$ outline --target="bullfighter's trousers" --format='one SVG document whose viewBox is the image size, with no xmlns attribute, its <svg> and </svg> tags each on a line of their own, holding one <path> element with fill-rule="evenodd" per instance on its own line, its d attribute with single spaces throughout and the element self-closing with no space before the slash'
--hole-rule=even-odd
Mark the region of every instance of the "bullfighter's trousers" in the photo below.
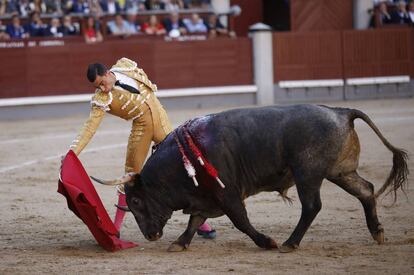
<svg viewBox="0 0 414 275">
<path fill-rule="evenodd" d="M 143 115 L 132 122 L 132 126 L 128 142 L 126 157 L 125 168 L 125 173 L 134 172 L 139 173 L 141 171 L 149 150 L 149 149 L 153 140 L 156 144 L 160 142 L 172 131 L 172 127 L 168 119 L 166 112 L 156 97 L 153 97 L 149 100 L 154 102 L 149 102 L 142 107 Z"/>
</svg>

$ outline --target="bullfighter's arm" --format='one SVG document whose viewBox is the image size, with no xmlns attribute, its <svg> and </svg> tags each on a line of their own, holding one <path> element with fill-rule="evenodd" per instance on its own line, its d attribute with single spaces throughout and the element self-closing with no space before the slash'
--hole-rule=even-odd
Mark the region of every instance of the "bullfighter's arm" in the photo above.
<svg viewBox="0 0 414 275">
<path fill-rule="evenodd" d="M 96 105 L 92 105 L 90 115 L 88 119 L 84 124 L 80 132 L 77 137 L 72 143 L 70 147 L 70 149 L 74 151 L 76 155 L 79 155 L 80 153 L 89 142 L 95 133 L 101 122 L 104 116 L 105 112 L 106 111 Z"/>
</svg>

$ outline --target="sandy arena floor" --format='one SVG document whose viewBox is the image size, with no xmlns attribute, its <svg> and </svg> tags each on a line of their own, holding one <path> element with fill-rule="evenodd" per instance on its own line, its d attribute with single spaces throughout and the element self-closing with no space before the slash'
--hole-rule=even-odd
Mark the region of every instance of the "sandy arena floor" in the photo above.
<svg viewBox="0 0 414 275">
<path fill-rule="evenodd" d="M 0 121 L 0 274 L 76 274 L 81 273 L 122 274 L 212 274 L 228 272 L 235 274 L 298 274 L 307 273 L 320 274 L 347 273 L 370 274 L 414 274 L 414 211 L 413 172 L 409 177 L 409 190 L 407 199 L 400 193 L 399 201 L 393 208 L 387 208 L 391 198 L 386 197 L 379 202 L 378 213 L 386 233 L 386 244 L 379 246 L 373 241 L 366 226 L 362 207 L 356 199 L 329 182 L 324 182 L 322 189 L 322 210 L 305 236 L 298 251 L 288 254 L 260 249 L 244 234 L 235 229 L 227 217 L 209 220 L 219 233 L 215 240 L 205 240 L 196 236 L 188 250 L 181 253 L 167 253 L 166 249 L 185 229 L 188 217 L 177 211 L 165 228 L 163 238 L 156 242 L 149 242 L 145 240 L 131 215 L 127 216 L 122 232 L 122 237 L 140 243 L 138 247 L 114 253 L 107 252 L 99 247 L 86 227 L 67 207 L 65 198 L 56 192 L 60 154 L 64 154 L 88 114 L 66 118 L 16 121 Z M 341 102 L 327 104 L 333 106 L 345 106 L 359 108 L 367 113 L 393 145 L 407 149 L 411 157 L 408 165 L 414 172 L 414 99 Z M 108 115 L 90 144 L 80 157 L 88 173 L 103 178 L 113 178 L 122 174 L 129 123 Z M 279 243 L 286 240 L 295 227 L 300 215 L 300 204 L 294 187 L 288 193 L 294 200 L 293 205 L 285 204 L 276 193 L 262 193 L 246 201 L 250 219 L 258 230 L 271 236 Z M 381 186 L 390 170 L 391 154 L 367 125 L 358 120 L 356 126 L 361 142 L 360 174 L 375 184 L 377 189 Z M 115 193 L 114 188 L 95 185 L 111 217 L 114 213 Z M 174 111 L 169 114 L 175 126 L 194 116 L 219 110 L 198 110 Z"/>
</svg>

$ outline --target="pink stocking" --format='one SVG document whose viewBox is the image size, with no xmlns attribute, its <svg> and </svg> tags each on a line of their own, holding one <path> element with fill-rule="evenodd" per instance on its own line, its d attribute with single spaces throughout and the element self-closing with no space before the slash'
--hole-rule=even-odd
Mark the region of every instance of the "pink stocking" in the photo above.
<svg viewBox="0 0 414 275">
<path fill-rule="evenodd" d="M 198 229 L 202 231 L 208 232 L 212 230 L 211 226 L 206 222 L 202 224 Z"/>
<path fill-rule="evenodd" d="M 126 212 L 118 208 L 117 208 L 114 221 L 114 224 L 119 233 L 120 231 L 124 217 L 126 213 Z M 126 201 L 126 195 L 121 193 L 119 193 L 118 201 L 118 205 L 121 206 L 127 206 Z"/>
</svg>

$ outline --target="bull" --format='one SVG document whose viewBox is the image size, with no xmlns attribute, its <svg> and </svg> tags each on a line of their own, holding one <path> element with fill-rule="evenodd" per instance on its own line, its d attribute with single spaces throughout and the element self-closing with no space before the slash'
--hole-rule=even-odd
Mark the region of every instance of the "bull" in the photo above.
<svg viewBox="0 0 414 275">
<path fill-rule="evenodd" d="M 168 251 L 182 251 L 188 247 L 197 229 L 206 219 L 227 215 L 236 228 L 248 235 L 259 247 L 267 249 L 279 248 L 280 252 L 290 252 L 298 248 L 305 233 L 322 207 L 320 192 L 322 181 L 327 179 L 358 199 L 362 204 L 365 214 L 367 226 L 374 240 L 380 244 L 384 243 L 384 230 L 378 219 L 376 211 L 376 200 L 384 191 L 393 192 L 395 201 L 398 189 L 404 190 L 407 184 L 407 153 L 391 145 L 368 116 L 359 110 L 310 105 L 295 105 L 237 109 L 196 118 L 179 127 L 161 143 L 145 164 L 140 174 L 132 175 L 124 179 L 127 204 L 145 238 L 151 241 L 157 240 L 162 236 L 164 227 L 174 211 L 181 210 L 190 216 L 187 228 L 181 236 L 169 246 Z M 273 239 L 257 231 L 250 223 L 244 204 L 244 199 L 263 191 L 268 192 L 276 191 L 286 198 L 287 190 L 295 184 L 302 207 L 298 224 L 288 239 L 279 247 Z M 370 126 L 382 142 L 393 153 L 393 165 L 388 177 L 382 187 L 375 193 L 373 184 L 360 176 L 357 171 L 360 151 L 360 143 L 353 123 L 358 117 Z M 225 188 L 221 187 L 196 160 L 183 136 L 184 125 L 205 157 L 217 170 Z M 184 167 L 178 142 L 181 143 L 197 173 L 196 177 L 199 185 L 195 186 Z"/>
</svg>

